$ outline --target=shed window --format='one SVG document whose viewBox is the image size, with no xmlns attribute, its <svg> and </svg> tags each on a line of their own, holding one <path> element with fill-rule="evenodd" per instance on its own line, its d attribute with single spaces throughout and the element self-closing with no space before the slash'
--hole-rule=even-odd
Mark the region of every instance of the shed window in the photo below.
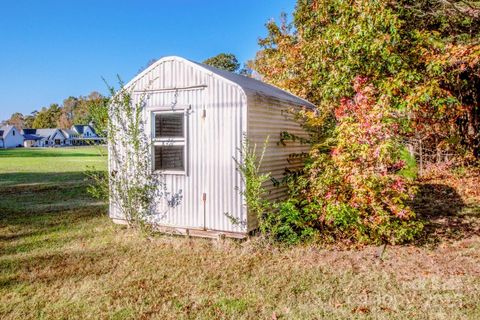
<svg viewBox="0 0 480 320">
<path fill-rule="evenodd" d="M 166 146 L 154 145 L 155 157 L 155 170 L 173 170 L 184 171 L 184 146 L 180 146 L 174 145 L 170 146 Z"/>
<path fill-rule="evenodd" d="M 155 137 L 157 138 L 184 137 L 184 113 L 155 113 Z"/>
<path fill-rule="evenodd" d="M 186 135 L 185 116 L 184 112 L 172 112 L 154 112 L 152 115 L 152 133 L 153 155 L 153 162 L 154 170 L 175 173 L 184 173 L 186 169 L 185 159 L 186 157 Z"/>
</svg>

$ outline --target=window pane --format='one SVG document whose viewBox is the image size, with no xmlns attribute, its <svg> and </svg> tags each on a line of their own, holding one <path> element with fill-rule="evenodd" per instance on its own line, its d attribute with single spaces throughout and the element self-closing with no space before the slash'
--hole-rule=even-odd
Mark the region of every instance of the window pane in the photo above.
<svg viewBox="0 0 480 320">
<path fill-rule="evenodd" d="M 184 113 L 156 113 L 155 116 L 155 137 L 157 138 L 180 137 L 184 137 Z"/>
<path fill-rule="evenodd" d="M 184 171 L 184 146 L 154 146 L 155 152 L 155 159 L 154 163 L 155 165 L 155 170 L 165 170 Z"/>
</svg>

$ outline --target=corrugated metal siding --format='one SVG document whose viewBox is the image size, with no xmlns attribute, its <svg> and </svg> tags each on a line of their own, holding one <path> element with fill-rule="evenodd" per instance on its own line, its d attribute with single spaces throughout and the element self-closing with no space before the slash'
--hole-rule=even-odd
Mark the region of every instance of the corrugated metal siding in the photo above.
<svg viewBox="0 0 480 320">
<path fill-rule="evenodd" d="M 205 188 L 207 195 L 207 228 L 218 230 L 245 231 L 247 218 L 244 212 L 243 202 L 239 191 L 242 187 L 241 177 L 236 168 L 234 158 L 239 159 L 242 139 L 244 118 L 243 113 L 246 102 L 242 90 L 236 86 L 216 77 L 209 77 L 208 90 L 206 94 L 207 99 L 204 137 L 205 153 L 205 171 L 208 178 Z M 233 224 L 227 215 L 231 216 L 240 221 L 246 223 L 242 226 Z"/>
<path fill-rule="evenodd" d="M 250 95 L 247 91 L 248 100 L 247 133 L 249 140 L 257 145 L 257 152 L 261 154 L 265 142 L 268 136 L 268 142 L 262 164 L 261 169 L 262 173 L 271 173 L 271 176 L 280 181 L 284 177 L 285 169 L 288 168 L 293 169 L 302 167 L 303 163 L 301 160 L 289 162 L 287 159 L 290 154 L 294 153 L 309 152 L 309 146 L 298 142 L 286 142 L 285 146 L 278 143 L 280 139 L 280 133 L 286 131 L 295 135 L 307 138 L 308 136 L 298 122 L 294 120 L 293 115 L 287 111 L 292 109 L 297 110 L 301 107 L 286 101 L 282 101 L 257 94 Z M 271 181 L 268 181 L 265 186 L 269 192 L 269 200 L 280 199 L 286 196 L 286 187 L 275 187 Z M 257 217 L 249 212 L 248 219 L 248 230 L 250 231 L 258 227 Z"/>
<path fill-rule="evenodd" d="M 146 101 L 145 118 L 149 120 L 150 110 L 161 108 L 169 111 L 173 105 L 176 110 L 191 106 L 187 118 L 187 175 L 172 175 L 167 173 L 164 177 L 167 191 L 172 195 L 181 191 L 183 199 L 177 207 L 169 208 L 165 202 L 158 208 L 157 223 L 162 225 L 186 228 L 203 228 L 214 230 L 237 232 L 246 232 L 246 226 L 232 223 L 227 214 L 241 221 L 247 221 L 241 195 L 237 189 L 241 187 L 241 177 L 237 170 L 233 157 L 238 158 L 245 121 L 245 96 L 238 86 L 184 62 L 173 59 L 163 61 L 135 81 L 133 90 L 150 90 Z M 206 201 L 205 212 L 202 196 L 206 192 Z M 180 90 L 160 91 L 169 88 L 185 88 Z M 151 126 L 149 122 L 146 127 L 149 135 Z M 206 109 L 206 117 L 202 119 L 203 109 Z"/>
</svg>

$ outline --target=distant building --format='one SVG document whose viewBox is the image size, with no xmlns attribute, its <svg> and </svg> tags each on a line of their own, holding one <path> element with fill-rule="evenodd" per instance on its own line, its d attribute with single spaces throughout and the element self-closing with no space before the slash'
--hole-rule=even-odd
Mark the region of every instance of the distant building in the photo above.
<svg viewBox="0 0 480 320">
<path fill-rule="evenodd" d="M 97 135 L 94 129 L 91 125 L 75 125 L 70 129 L 59 129 L 55 128 L 37 129 L 23 129 L 22 132 L 24 139 L 23 143 L 24 147 L 44 147 L 67 146 L 86 145 L 103 143 L 105 139 Z"/>
<path fill-rule="evenodd" d="M 24 139 L 23 143 L 24 147 L 37 147 L 60 146 L 68 145 L 67 138 L 62 131 L 62 130 L 54 128 L 44 128 L 42 129 L 23 129 L 22 132 Z"/>
<path fill-rule="evenodd" d="M 66 135 L 68 140 L 71 145 L 82 145 L 99 144 L 105 142 L 105 138 L 98 136 L 92 125 L 74 125 L 69 129 L 62 130 L 65 135 Z"/>
<path fill-rule="evenodd" d="M 20 146 L 22 146 L 23 142 L 23 137 L 22 135 L 16 127 L 8 125 L 4 126 L 0 126 L 0 148 L 14 148 Z"/>
<path fill-rule="evenodd" d="M 30 147 L 39 146 L 39 141 L 42 140 L 42 137 L 36 134 L 24 133 L 23 134 L 24 139 L 23 144 L 23 146 L 26 147 Z M 22 131 L 25 132 L 25 129 Z M 27 130 L 29 130 L 28 128 Z"/>
</svg>

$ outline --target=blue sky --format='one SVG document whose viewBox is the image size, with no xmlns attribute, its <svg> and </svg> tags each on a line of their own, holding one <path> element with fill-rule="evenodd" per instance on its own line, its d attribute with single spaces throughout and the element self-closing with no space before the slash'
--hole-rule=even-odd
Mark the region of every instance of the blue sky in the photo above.
<svg viewBox="0 0 480 320">
<path fill-rule="evenodd" d="M 150 59 L 168 55 L 179 55 L 199 62 L 221 52 L 233 52 L 242 62 L 253 57 L 258 49 L 257 39 L 266 34 L 265 23 L 272 18 L 278 20 L 281 12 L 292 13 L 296 0 L 196 0 L 151 0 L 55 0 L 0 0 L 0 120 L 8 118 L 14 112 L 29 113 L 51 103 L 60 103 L 68 96 L 88 95 L 92 91 L 106 92 L 102 77 L 114 85 L 116 73 L 128 82 Z"/>
</svg>

